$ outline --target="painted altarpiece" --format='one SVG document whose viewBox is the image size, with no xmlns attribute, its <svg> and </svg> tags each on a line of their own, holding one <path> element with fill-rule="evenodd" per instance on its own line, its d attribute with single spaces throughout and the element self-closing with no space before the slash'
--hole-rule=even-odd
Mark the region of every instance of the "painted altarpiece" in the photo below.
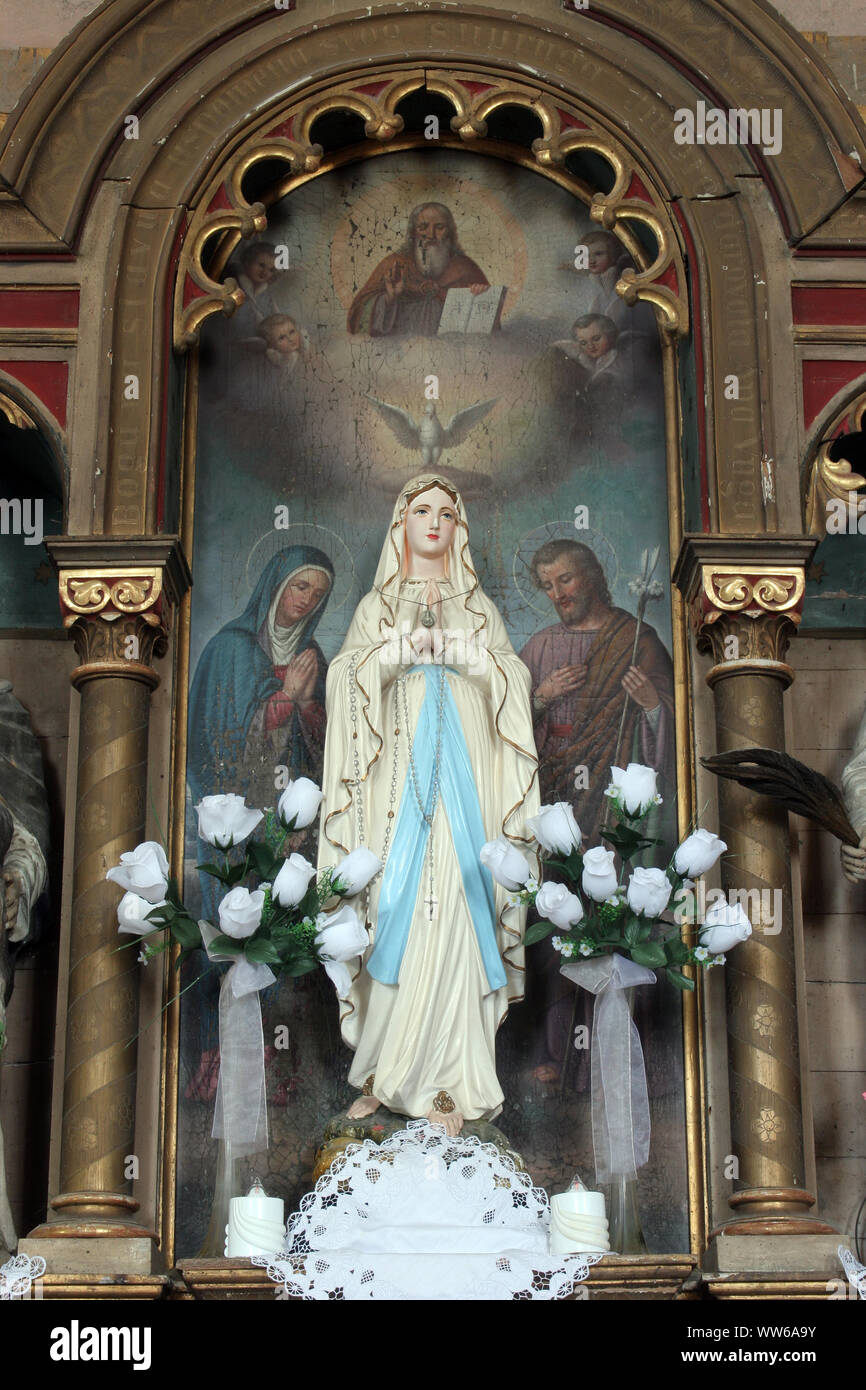
<svg viewBox="0 0 866 1390">
<path fill-rule="evenodd" d="M 633 582 L 643 549 L 660 548 L 659 575 L 670 572 L 669 476 L 665 381 L 674 349 L 646 301 L 630 307 L 612 288 L 623 271 L 646 267 L 659 247 L 601 231 L 566 176 L 553 180 L 520 160 L 492 157 L 410 136 L 383 158 L 342 160 L 285 192 L 271 190 L 265 231 L 221 241 L 208 270 L 212 279 L 244 285 L 247 298 L 233 316 L 213 315 L 202 327 L 187 403 L 187 438 L 195 441 L 195 493 L 184 877 L 187 900 L 213 907 L 208 881 L 199 875 L 193 802 L 210 791 L 240 791 L 255 805 L 272 805 L 287 776 L 320 777 L 324 670 L 340 646 L 358 598 L 369 587 L 394 495 L 422 461 L 405 423 L 433 406 L 443 426 L 462 411 L 471 417 L 462 441 L 444 448 L 439 466 L 462 489 L 480 582 L 502 612 L 514 649 L 536 659 L 535 680 L 553 671 L 560 612 L 533 579 L 532 557 L 550 541 L 589 547 L 602 569 L 612 610 L 634 614 Z M 542 1185 L 561 1190 L 577 1170 L 592 1178 L 587 1002 L 558 976 L 559 959 L 548 942 L 527 952 L 527 1000 L 514 1005 L 499 1033 L 498 1065 L 507 1104 L 497 1122 Z M 337 1000 L 323 973 L 274 986 L 263 999 L 271 1145 L 248 1163 L 292 1209 L 305 1190 L 323 1123 L 347 1104 L 348 1051 L 339 1037 Z M 660 982 L 636 1010 L 644 1037 L 654 1132 L 650 1161 L 640 1177 L 641 1214 L 651 1250 L 672 1253 L 689 1247 L 682 995 Z M 197 1254 L 208 1227 L 218 1145 L 210 1137 L 216 1079 L 218 974 L 187 966 L 181 1003 L 176 1210 L 178 1257 Z M 461 255 L 503 301 L 493 331 L 447 331 L 443 293 L 426 319 L 389 317 L 377 269 L 408 244 L 411 215 L 432 205 L 450 214 Z M 633 706 L 619 760 L 656 760 L 665 802 L 657 829 L 669 847 L 688 809 L 677 802 L 671 597 L 666 584 L 663 600 L 648 607 L 643 642 L 652 643 L 660 698 L 651 718 Z M 567 700 L 537 724 L 543 800 L 569 799 L 591 843 L 597 843 L 607 768 L 580 764 L 580 730 Z M 304 565 L 326 574 L 324 600 L 297 621 L 297 651 L 314 648 L 320 675 L 312 687 L 313 714 L 302 721 L 278 692 L 286 664 L 268 650 L 267 612 Z M 579 717 L 600 723 L 612 749 L 622 704 L 617 682 Z M 314 861 L 315 830 L 292 843 Z M 254 650 L 260 683 L 237 673 Z M 586 355 L 587 327 L 608 337 Z"/>
</svg>

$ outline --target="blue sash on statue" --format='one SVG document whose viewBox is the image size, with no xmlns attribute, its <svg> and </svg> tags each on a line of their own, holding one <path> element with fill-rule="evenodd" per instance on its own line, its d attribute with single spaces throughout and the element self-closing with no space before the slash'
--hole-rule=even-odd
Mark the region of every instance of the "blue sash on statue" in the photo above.
<svg viewBox="0 0 866 1390">
<path fill-rule="evenodd" d="M 469 753 L 456 704 L 447 677 L 444 682 L 440 769 L 440 799 L 447 818 L 459 866 L 464 891 L 490 990 L 505 986 L 506 976 L 497 944 L 495 902 L 491 881 L 478 856 L 486 837 Z M 429 828 L 421 815 L 408 769 L 379 897 L 375 942 L 366 967 L 371 976 L 385 984 L 397 984 L 426 860 Z M 437 733 L 437 709 L 440 676 L 438 666 L 428 665 L 411 668 L 410 673 L 424 671 L 426 688 L 413 743 L 413 752 L 418 790 L 424 808 L 429 811 Z"/>
</svg>

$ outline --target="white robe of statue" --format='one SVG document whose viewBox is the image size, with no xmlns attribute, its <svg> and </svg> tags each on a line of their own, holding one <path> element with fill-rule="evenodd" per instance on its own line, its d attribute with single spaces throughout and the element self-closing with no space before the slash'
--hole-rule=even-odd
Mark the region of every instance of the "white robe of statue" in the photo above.
<svg viewBox="0 0 866 1390">
<path fill-rule="evenodd" d="M 372 590 L 360 602 L 342 649 L 329 667 L 320 868 L 331 865 L 361 842 L 382 858 L 387 826 L 391 823 L 389 862 L 371 887 L 367 921 L 372 940 L 341 1009 L 342 1037 L 356 1053 L 348 1080 L 359 1089 L 374 1075 L 373 1095 L 388 1108 L 411 1117 L 427 1116 L 439 1091 L 447 1092 L 465 1119 L 494 1118 L 504 1099 L 495 1071 L 495 1035 L 511 1001 L 523 998 L 523 910 L 483 870 L 473 879 L 479 844 L 505 833 L 535 864 L 525 823 L 538 807 L 537 766 L 531 722 L 529 673 L 512 648 L 499 613 L 480 589 L 470 558 L 464 508 L 452 485 L 432 474 L 407 482 L 397 501 Z M 418 629 L 429 581 L 406 574 L 412 567 L 404 526 L 406 509 L 426 486 L 442 485 L 454 496 L 458 522 L 447 560 L 447 577 L 437 578 L 436 630 L 443 638 L 423 662 L 415 662 L 409 635 Z M 433 911 L 431 916 L 428 832 L 417 809 L 416 786 L 425 806 L 437 740 L 440 744 L 440 792 L 432 824 Z M 373 961 L 383 890 L 390 907 L 388 934 L 405 940 L 404 950 Z M 410 776 L 408 728 L 412 735 L 416 778 Z M 356 747 L 361 797 L 354 788 Z M 415 846 L 414 870 L 406 845 Z"/>
<path fill-rule="evenodd" d="M 860 848 L 841 845 L 841 860 L 844 874 L 851 882 L 866 881 L 866 712 L 864 712 L 858 730 L 852 755 L 842 774 L 842 790 L 851 823 L 860 837 Z"/>
</svg>

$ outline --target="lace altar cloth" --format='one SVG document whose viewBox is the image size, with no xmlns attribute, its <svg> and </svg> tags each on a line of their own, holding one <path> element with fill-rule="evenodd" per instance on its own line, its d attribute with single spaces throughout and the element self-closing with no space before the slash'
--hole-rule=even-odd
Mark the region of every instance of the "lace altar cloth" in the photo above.
<svg viewBox="0 0 866 1390">
<path fill-rule="evenodd" d="M 271 1256 L 252 1257 L 289 1295 L 307 1300 L 459 1300 L 558 1299 L 572 1293 L 601 1255 L 550 1255 L 548 1240 L 550 1213 L 547 1194 L 495 1147 L 472 1136 L 448 1137 L 442 1128 L 418 1119 L 379 1144 L 369 1141 L 351 1145 L 337 1157 L 288 1222 L 285 1249 Z"/>
<path fill-rule="evenodd" d="M 43 1257 L 19 1254 L 13 1257 L 0 1268 L 0 1301 L 8 1301 L 29 1299 L 33 1280 L 41 1278 L 46 1269 L 46 1263 Z"/>
</svg>

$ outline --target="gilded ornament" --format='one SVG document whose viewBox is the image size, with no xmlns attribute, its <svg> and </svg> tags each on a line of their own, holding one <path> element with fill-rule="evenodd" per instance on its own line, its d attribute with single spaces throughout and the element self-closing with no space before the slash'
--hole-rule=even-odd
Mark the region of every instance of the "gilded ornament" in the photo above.
<svg viewBox="0 0 866 1390">
<path fill-rule="evenodd" d="M 638 171 L 628 151 L 605 128 L 593 124 L 585 111 L 565 111 L 564 96 L 543 93 L 538 84 L 512 77 L 497 80 L 493 74 L 411 69 L 394 76 L 389 71 L 386 86 L 375 96 L 351 82 L 341 81 L 327 91 L 293 103 L 276 116 L 270 134 L 256 133 L 205 194 L 186 237 L 177 268 L 174 297 L 174 345 L 179 352 L 198 344 L 201 323 L 213 313 L 232 314 L 245 297 L 234 279 L 214 280 L 205 268 L 205 257 L 217 238 L 255 237 L 268 227 L 264 204 L 247 202 L 243 189 L 248 171 L 264 161 L 282 161 L 288 173 L 278 189 L 279 196 L 322 167 L 323 147 L 310 142 L 315 122 L 324 114 L 347 111 L 363 119 L 366 138 L 385 143 L 400 135 L 405 123 L 397 107 L 408 94 L 422 89 L 442 95 L 455 108 L 449 127 L 455 137 L 471 143 L 488 139 L 488 116 L 501 109 L 522 106 L 538 118 L 544 134 L 532 144 L 532 160 L 542 169 L 557 169 L 562 181 L 568 154 L 581 150 L 600 156 L 613 170 L 613 185 L 609 192 L 591 197 L 590 216 L 620 238 L 640 269 L 624 271 L 615 288 L 628 305 L 642 300 L 655 307 L 663 333 L 672 336 L 686 335 L 689 325 L 684 262 L 663 201 L 656 193 L 646 170 L 639 171 L 648 198 L 626 197 Z M 658 251 L 651 264 L 637 232 L 639 225 L 651 232 Z M 576 177 L 573 190 L 587 201 L 592 192 Z M 365 87 L 376 76 L 365 73 Z"/>
<path fill-rule="evenodd" d="M 827 532 L 828 505 L 831 500 L 840 501 L 847 505 L 851 494 L 866 485 L 866 478 L 853 471 L 850 461 L 843 458 L 831 459 L 829 454 L 835 447 L 839 433 L 856 433 L 863 430 L 866 419 L 866 393 L 861 392 L 854 401 L 845 406 L 821 433 L 825 436 L 809 468 L 804 500 L 804 516 L 805 528 L 809 534 L 823 538 Z"/>
<path fill-rule="evenodd" d="M 785 1130 L 784 1121 L 770 1108 L 762 1108 L 758 1117 L 752 1120 L 752 1129 L 764 1143 L 775 1143 L 777 1139 Z"/>
<path fill-rule="evenodd" d="M 763 1037 L 773 1037 L 778 1029 L 779 1023 L 775 1009 L 770 1004 L 764 1003 L 757 1007 L 753 1020 L 753 1028 Z"/>
</svg>

